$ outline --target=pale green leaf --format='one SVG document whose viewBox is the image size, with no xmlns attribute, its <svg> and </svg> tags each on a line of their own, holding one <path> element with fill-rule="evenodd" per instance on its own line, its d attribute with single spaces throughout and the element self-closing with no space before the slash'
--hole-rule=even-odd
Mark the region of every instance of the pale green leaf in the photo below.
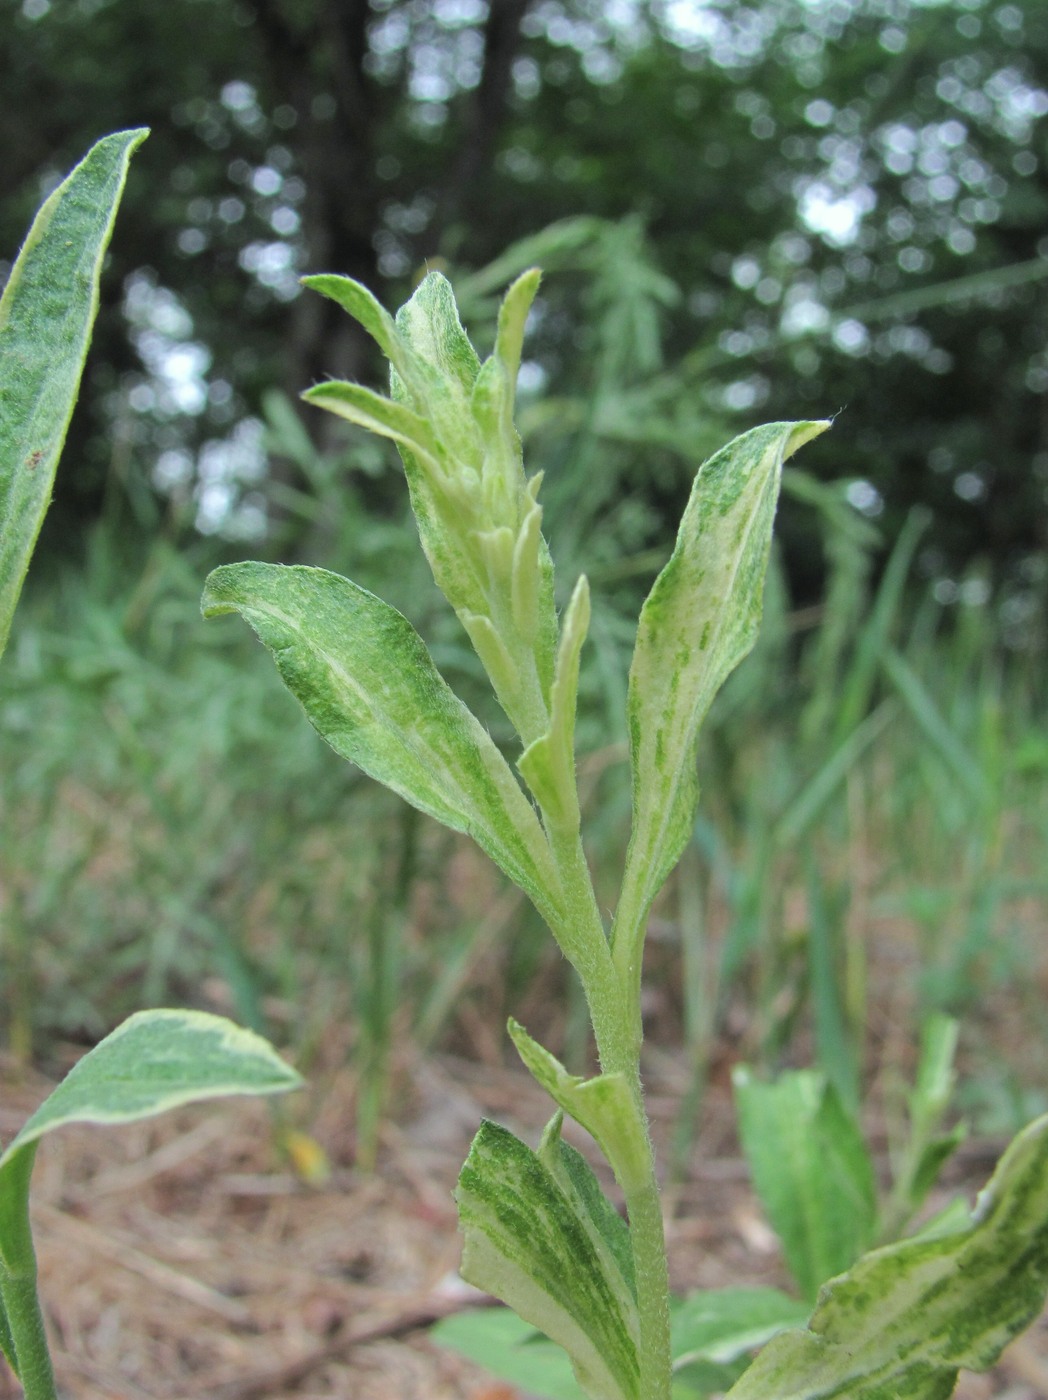
<svg viewBox="0 0 1048 1400">
<path fill-rule="evenodd" d="M 639 1384 L 636 1305 L 630 1281 L 623 1269 L 622 1220 L 616 1229 L 610 1222 L 615 1214 L 582 1158 L 560 1141 L 555 1124 L 537 1154 L 504 1128 L 485 1121 L 477 1135 L 459 1179 L 456 1196 L 465 1241 L 462 1266 L 463 1278 L 508 1303 L 522 1318 L 566 1349 L 582 1389 L 593 1400 L 636 1400 Z"/>
<path fill-rule="evenodd" d="M 510 288 L 502 308 L 495 351 L 482 366 L 462 326 L 450 284 L 439 273 L 429 273 L 393 322 L 360 285 L 333 277 L 310 278 L 307 284 L 339 301 L 375 337 L 391 361 L 391 401 L 360 387 L 342 383 L 322 384 L 306 392 L 305 399 L 398 443 L 420 539 L 435 580 L 463 624 L 493 684 L 497 698 L 526 745 L 546 732 L 557 635 L 552 564 L 541 531 L 541 513 L 536 500 L 538 480 L 526 481 L 513 414 L 515 384 L 528 308 L 538 283 L 538 273 L 527 273 Z"/>
<path fill-rule="evenodd" d="M 671 1348 L 675 1370 L 700 1360 L 722 1365 L 730 1363 L 768 1341 L 779 1332 L 806 1322 L 811 1306 L 773 1288 L 737 1288 L 696 1291 L 682 1301 L 671 1313 Z"/>
<path fill-rule="evenodd" d="M 81 1059 L 28 1120 L 0 1158 L 1 1171 L 17 1152 L 49 1132 L 68 1123 L 124 1123 L 150 1117 L 186 1103 L 230 1095 L 283 1092 L 301 1085 L 301 1078 L 262 1037 L 219 1016 L 199 1011 L 162 1009 L 136 1012 Z"/>
<path fill-rule="evenodd" d="M 238 1094 L 271 1094 L 299 1087 L 301 1078 L 263 1038 L 220 1017 L 198 1011 L 150 1010 L 133 1015 L 83 1057 L 28 1120 L 0 1158 L 0 1257 L 15 1264 L 31 1252 L 25 1206 L 35 1144 L 46 1134 L 69 1123 L 117 1124 L 150 1117 L 184 1104 Z"/>
<path fill-rule="evenodd" d="M 335 274 L 315 274 L 301 278 L 302 285 L 330 298 L 350 314 L 375 341 L 386 357 L 402 375 L 410 373 L 393 318 L 366 287 L 353 279 Z"/>
<path fill-rule="evenodd" d="M 27 568 L 51 494 L 57 464 L 76 397 L 97 307 L 100 271 L 132 154 L 148 133 L 141 129 L 112 134 L 99 141 L 42 206 L 14 265 L 0 301 L 0 654 L 4 649 Z"/>
<path fill-rule="evenodd" d="M 982 1371 L 995 1364 L 1006 1344 L 1037 1316 L 1044 1304 L 1048 1281 L 1048 1118 L 1037 1119 L 1011 1143 L 976 1207 L 970 1228 L 929 1240 L 921 1236 L 871 1253 L 824 1289 L 807 1330 L 785 1333 L 768 1344 L 730 1393 L 733 1400 L 815 1400 L 846 1395 L 849 1400 L 894 1400 L 899 1397 L 933 1400 L 950 1395 L 959 1369 Z"/>
<path fill-rule="evenodd" d="M 507 1381 L 525 1394 L 547 1400 L 584 1400 L 584 1393 L 580 1388 L 569 1359 L 563 1349 L 549 1340 L 506 1307 L 487 1307 L 461 1312 L 439 1321 L 429 1332 L 429 1337 L 443 1347 L 469 1359 L 499 1379 Z"/>
<path fill-rule="evenodd" d="M 437 469 L 437 451 L 428 422 L 410 409 L 361 386 L 343 381 L 327 381 L 304 392 L 301 397 L 311 404 L 324 408 L 377 435 L 386 437 L 411 450 Z"/>
<path fill-rule="evenodd" d="M 642 610 L 629 681 L 628 713 L 632 772 L 633 824 L 616 930 L 616 958 L 639 978 L 639 945 L 648 908 L 690 836 L 698 794 L 694 761 L 699 729 L 720 686 L 755 642 L 760 622 L 763 588 L 783 460 L 829 425 L 824 422 L 772 423 L 738 437 L 699 468 L 671 558 L 656 580 Z"/>
<path fill-rule="evenodd" d="M 537 268 L 531 268 L 518 277 L 509 288 L 499 310 L 496 343 L 496 354 L 506 367 L 511 382 L 515 384 L 520 365 L 525 327 L 528 315 L 541 281 L 541 271 Z"/>
<path fill-rule="evenodd" d="M 303 706 L 311 723 L 335 750 L 414 805 L 454 829 L 468 833 L 529 896 L 555 927 L 563 923 L 555 903 L 558 881 L 537 816 L 486 730 L 448 687 L 412 625 L 392 607 L 339 575 L 308 567 L 247 563 L 219 567 L 207 579 L 202 605 L 205 616 L 239 612 L 271 652 L 283 678 Z"/>
<path fill-rule="evenodd" d="M 876 1189 L 872 1164 L 858 1128 L 823 1075 L 814 1071 L 788 1071 L 771 1083 L 762 1083 L 740 1066 L 733 1077 L 740 1136 L 757 1193 L 780 1240 L 789 1267 L 804 1296 L 813 1300 L 821 1284 L 850 1266 L 872 1241 L 877 1217 Z"/>
<path fill-rule="evenodd" d="M 468 403 L 480 366 L 480 361 L 462 326 L 451 284 L 441 273 L 430 272 L 419 285 L 412 297 L 398 311 L 395 323 L 400 336 L 419 360 L 433 369 L 444 384 L 458 386 L 463 402 Z"/>
<path fill-rule="evenodd" d="M 619 1183 L 625 1186 L 644 1180 L 648 1169 L 648 1150 L 640 1118 L 632 1101 L 629 1086 L 624 1076 L 617 1073 L 604 1073 L 588 1078 L 571 1075 L 552 1054 L 527 1034 L 521 1025 L 510 1017 L 508 1030 L 523 1063 L 561 1109 L 582 1126 L 595 1139 L 605 1156 L 627 1179 Z"/>
</svg>

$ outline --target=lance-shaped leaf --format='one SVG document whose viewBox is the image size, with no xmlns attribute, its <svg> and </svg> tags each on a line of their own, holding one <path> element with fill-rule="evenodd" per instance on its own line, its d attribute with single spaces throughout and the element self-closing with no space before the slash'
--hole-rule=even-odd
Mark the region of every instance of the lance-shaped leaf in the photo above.
<svg viewBox="0 0 1048 1400">
<path fill-rule="evenodd" d="M 98 302 L 99 276 L 132 153 L 148 133 L 142 129 L 112 134 L 100 140 L 40 208 L 0 299 L 0 650 L 2 654 L 30 558 L 50 497 L 57 463 L 75 401 Z"/>
<path fill-rule="evenodd" d="M 456 1196 L 465 1241 L 461 1274 L 465 1279 L 504 1301 L 523 1318 L 566 1349 L 581 1387 L 592 1400 L 635 1400 L 638 1394 L 637 1319 L 628 1232 L 581 1156 L 560 1140 L 558 1117 L 550 1126 L 538 1154 L 498 1124 L 483 1122 L 460 1175 Z"/>
<path fill-rule="evenodd" d="M 187 1103 L 239 1094 L 270 1094 L 300 1087 L 303 1081 L 264 1038 L 219 1016 L 192 1010 L 163 1009 L 138 1012 L 127 1019 L 81 1059 L 26 1122 L 0 1158 L 0 1173 L 4 1173 L 22 1150 L 56 1128 L 72 1123 L 116 1124 L 151 1117 Z"/>
<path fill-rule="evenodd" d="M 25 1208 L 32 1158 L 39 1138 L 69 1123 L 116 1124 L 147 1118 L 184 1104 L 237 1094 L 271 1094 L 297 1088 L 303 1081 L 263 1038 L 223 1018 L 198 1011 L 150 1010 L 133 1015 L 83 1057 L 25 1124 L 0 1158 L 0 1267 L 17 1268 L 29 1239 Z"/>
<path fill-rule="evenodd" d="M 639 975 L 639 946 L 647 910 L 690 836 L 698 794 L 694 760 L 699 729 L 720 686 L 755 642 L 759 627 L 764 581 L 783 461 L 800 446 L 826 429 L 828 422 L 766 424 L 737 438 L 699 468 L 672 556 L 656 580 L 642 610 L 629 680 L 628 712 L 632 774 L 633 824 L 617 924 L 616 958 Z"/>
<path fill-rule="evenodd" d="M 400 445 L 407 446 L 418 458 L 427 462 L 431 470 L 438 473 L 437 448 L 427 421 L 402 404 L 394 402 L 359 385 L 341 381 L 327 381 L 304 392 L 301 397 L 307 402 L 326 409 L 379 436 L 387 437 Z"/>
<path fill-rule="evenodd" d="M 473 838 L 530 897 L 552 926 L 564 926 L 555 902 L 558 883 L 546 841 L 534 811 L 487 731 L 447 686 L 414 628 L 396 609 L 341 576 L 316 568 L 247 563 L 219 567 L 207 579 L 201 607 L 206 617 L 238 611 L 271 652 L 283 678 L 320 734 L 335 750 L 426 813 Z"/>
<path fill-rule="evenodd" d="M 523 1063 L 562 1110 L 582 1126 L 595 1140 L 619 1177 L 620 1185 L 627 1188 L 645 1179 L 649 1169 L 649 1155 L 643 1122 L 624 1076 L 617 1073 L 604 1073 L 588 1078 L 573 1075 L 547 1050 L 527 1034 L 521 1025 L 510 1017 L 508 1030 Z"/>
<path fill-rule="evenodd" d="M 859 1130 L 823 1074 L 812 1071 L 787 1072 L 771 1083 L 762 1083 L 740 1066 L 733 1077 L 740 1135 L 755 1186 L 770 1221 L 779 1236 L 788 1265 L 803 1294 L 812 1301 L 822 1283 L 849 1267 L 872 1242 L 878 1216 L 873 1166 Z"/>
<path fill-rule="evenodd" d="M 851 1400 L 885 1400 L 899 1396 L 933 1400 L 950 1395 L 959 1369 L 982 1371 L 994 1364 L 1009 1341 L 1029 1324 L 1043 1307 L 1048 1283 L 1048 1116 L 1038 1119 L 1013 1140 L 977 1205 L 969 1228 L 931 1240 L 912 1239 L 871 1253 L 823 1289 L 807 1330 L 787 1332 L 769 1343 L 730 1393 L 732 1400 L 812 1400 L 845 1395 Z"/>
<path fill-rule="evenodd" d="M 332 299 L 346 310 L 372 337 L 390 362 L 404 378 L 411 379 L 409 358 L 401 344 L 393 318 L 366 287 L 353 279 L 335 274 L 314 274 L 301 279 L 302 285 Z"/>
</svg>

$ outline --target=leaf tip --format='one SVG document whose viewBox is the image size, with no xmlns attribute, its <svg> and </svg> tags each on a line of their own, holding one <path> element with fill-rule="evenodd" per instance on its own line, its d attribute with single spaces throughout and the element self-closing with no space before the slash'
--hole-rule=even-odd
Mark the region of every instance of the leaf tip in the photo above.
<svg viewBox="0 0 1048 1400">
<path fill-rule="evenodd" d="M 833 426 L 834 418 L 828 419 L 801 421 L 794 424 L 786 442 L 783 453 L 784 461 L 806 444 L 822 434 Z"/>
</svg>

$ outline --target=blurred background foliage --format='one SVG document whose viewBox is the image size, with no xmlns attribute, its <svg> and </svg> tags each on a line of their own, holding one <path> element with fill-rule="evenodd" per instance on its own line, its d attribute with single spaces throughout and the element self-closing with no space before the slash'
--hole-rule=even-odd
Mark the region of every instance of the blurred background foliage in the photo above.
<svg viewBox="0 0 1048 1400">
<path fill-rule="evenodd" d="M 36 1031 L 91 1039 L 143 1001 L 226 999 L 246 1021 L 317 1047 L 345 1015 L 362 1070 L 361 1134 L 372 1134 L 393 1045 L 451 1036 L 490 1046 L 504 1005 L 581 1061 L 583 1017 L 528 913 L 468 852 L 329 759 L 248 641 L 195 612 L 207 568 L 248 553 L 345 571 L 408 612 L 458 690 L 477 704 L 477 665 L 434 594 L 410 529 L 394 454 L 295 403 L 300 389 L 329 374 L 376 382 L 381 366 L 352 321 L 296 282 L 306 270 L 347 272 L 397 306 L 429 265 L 453 276 L 467 323 L 484 348 L 505 282 L 534 261 L 547 269 L 521 368 L 521 424 L 565 590 L 585 568 L 596 592 L 580 725 L 593 857 L 610 902 L 628 822 L 622 707 L 637 606 L 669 547 L 695 468 L 713 448 L 759 420 L 841 414 L 788 477 L 762 644 L 718 704 L 702 754 L 705 796 L 693 844 L 654 924 L 652 1024 L 689 1047 L 683 1084 L 696 1107 L 723 1036 L 768 1062 L 814 1053 L 852 1093 L 868 1054 L 935 1007 L 972 1010 L 973 1037 L 1006 1000 L 1020 1041 L 1043 1044 L 1046 795 L 1044 647 L 1048 564 L 1048 8 L 1038 0 L 0 0 L 0 278 L 42 196 L 99 133 L 149 123 L 114 237 L 95 342 L 53 505 L 0 681 L 0 904 L 7 1041 L 26 1056 Z M 1018 1075 L 1015 1114 L 1033 1091 Z"/>
</svg>

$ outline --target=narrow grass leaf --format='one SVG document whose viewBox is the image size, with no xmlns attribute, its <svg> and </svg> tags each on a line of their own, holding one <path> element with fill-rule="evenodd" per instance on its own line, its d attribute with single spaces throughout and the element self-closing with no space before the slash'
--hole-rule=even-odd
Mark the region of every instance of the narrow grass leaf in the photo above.
<svg viewBox="0 0 1048 1400">
<path fill-rule="evenodd" d="M 892 701 L 884 701 L 856 726 L 804 784 L 774 827 L 774 841 L 781 848 L 794 848 L 820 817 L 861 757 L 879 737 L 896 714 L 897 708 Z"/>
<path fill-rule="evenodd" d="M 907 578 L 916 549 L 931 517 L 923 508 L 915 507 L 910 512 L 897 538 L 879 584 L 872 608 L 857 640 L 850 667 L 840 687 L 830 742 L 835 747 L 856 730 L 869 712 L 878 667 L 901 612 Z"/>
<path fill-rule="evenodd" d="M 442 679 L 421 639 L 406 618 L 386 603 L 337 574 L 309 567 L 246 563 L 219 567 L 207 579 L 201 607 L 206 617 L 237 611 L 271 652 L 283 678 L 322 737 L 339 753 L 422 811 L 471 836 L 532 899 L 550 923 L 561 923 L 554 901 L 558 882 L 537 816 L 489 734 Z"/>
<path fill-rule="evenodd" d="M 56 468 L 77 393 L 97 308 L 100 273 L 132 152 L 147 136 L 145 129 L 110 134 L 98 142 L 40 209 L 9 277 L 0 302 L 0 654 L 4 650 L 17 600 L 51 495 Z"/>
<path fill-rule="evenodd" d="M 699 730 L 718 689 L 755 642 L 783 460 L 829 425 L 824 422 L 766 424 L 737 438 L 699 468 L 672 556 L 660 573 L 642 609 L 630 675 L 628 707 L 633 795 L 633 824 L 619 913 L 628 934 L 615 955 L 640 973 L 636 939 L 641 936 L 647 910 L 690 836 L 698 792 L 694 758 Z"/>
<path fill-rule="evenodd" d="M 824 1290 L 807 1330 L 787 1332 L 771 1341 L 729 1394 L 732 1400 L 820 1400 L 824 1397 L 847 1395 L 850 1400 L 885 1400 L 896 1395 L 928 1400 L 951 1395 L 959 1369 L 984 1371 L 996 1362 L 1007 1343 L 1030 1323 L 1042 1309 L 1048 1287 L 1048 1116 L 1038 1119 L 1013 1140 L 977 1204 L 970 1227 L 938 1238 L 910 1240 L 872 1252 Z"/>
<path fill-rule="evenodd" d="M 876 1195 L 873 1168 L 858 1129 L 825 1076 L 813 1071 L 786 1072 L 773 1083 L 759 1082 L 742 1066 L 733 1075 L 740 1134 L 754 1184 L 769 1219 L 780 1238 L 788 1265 L 804 1296 L 812 1300 L 823 1282 L 849 1267 L 871 1242 L 876 1222 Z"/>
<path fill-rule="evenodd" d="M 976 757 L 946 721 L 924 683 L 906 659 L 895 648 L 885 647 L 880 658 L 885 672 L 925 737 L 972 800 L 981 805 L 986 801 L 986 788 Z"/>
<path fill-rule="evenodd" d="M 585 1163 L 565 1145 L 547 1135 L 540 1156 L 503 1127 L 485 1121 L 477 1135 L 459 1179 L 456 1198 L 465 1241 L 462 1266 L 463 1278 L 507 1303 L 519 1316 L 565 1348 L 584 1392 L 595 1400 L 637 1400 L 639 1383 L 636 1302 L 620 1265 L 615 1241 L 606 1234 L 609 1214 L 615 1215 Z M 556 1151 L 561 1164 L 552 1172 L 543 1158 Z M 595 1213 L 592 1203 L 598 1197 L 605 1206 Z"/>
<path fill-rule="evenodd" d="M 844 983 L 845 945 L 847 937 L 844 921 L 849 895 L 848 889 L 830 889 L 813 850 L 805 851 L 806 879 L 808 898 L 808 961 L 818 1065 L 839 1094 L 842 1102 L 853 1115 L 858 1112 L 860 1093 L 860 1039 L 851 1022 Z"/>
</svg>

